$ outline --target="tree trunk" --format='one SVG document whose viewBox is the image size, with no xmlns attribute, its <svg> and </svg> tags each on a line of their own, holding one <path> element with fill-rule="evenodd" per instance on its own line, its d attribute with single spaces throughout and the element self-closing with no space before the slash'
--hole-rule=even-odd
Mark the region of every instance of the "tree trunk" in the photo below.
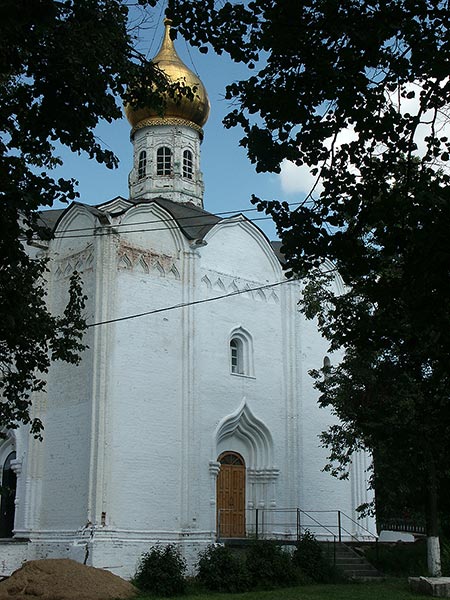
<svg viewBox="0 0 450 600">
<path fill-rule="evenodd" d="M 438 518 L 438 500 L 437 481 L 435 465 L 432 459 L 429 462 L 429 492 L 428 507 L 427 530 L 427 564 L 429 574 L 433 577 L 437 577 L 441 576 L 441 565 Z"/>
<path fill-rule="evenodd" d="M 439 537 L 437 536 L 427 536 L 427 565 L 429 574 L 433 577 L 440 577 L 442 573 L 441 569 L 440 546 Z"/>
</svg>

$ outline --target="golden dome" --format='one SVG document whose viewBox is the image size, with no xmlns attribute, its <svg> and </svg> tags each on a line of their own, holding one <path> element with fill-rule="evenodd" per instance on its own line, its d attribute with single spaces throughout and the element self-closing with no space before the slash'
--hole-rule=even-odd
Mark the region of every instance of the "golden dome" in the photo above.
<svg viewBox="0 0 450 600">
<path fill-rule="evenodd" d="M 163 42 L 159 51 L 152 61 L 165 73 L 170 83 L 180 83 L 190 88 L 193 92 L 195 97 L 191 100 L 186 96 L 172 98 L 164 94 L 166 104 L 163 117 L 150 107 L 134 109 L 130 105 L 125 105 L 125 113 L 130 124 L 135 128 L 149 124 L 153 121 L 163 124 L 183 121 L 201 128 L 208 119 L 210 107 L 209 100 L 205 88 L 200 80 L 181 60 L 176 51 L 170 35 L 171 19 L 164 19 L 165 31 Z"/>
</svg>

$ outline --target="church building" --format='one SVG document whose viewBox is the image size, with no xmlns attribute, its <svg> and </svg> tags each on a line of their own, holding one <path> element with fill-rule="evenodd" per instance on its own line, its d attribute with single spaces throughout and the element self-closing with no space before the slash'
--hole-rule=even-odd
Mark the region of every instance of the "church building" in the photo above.
<svg viewBox="0 0 450 600">
<path fill-rule="evenodd" d="M 40 558 L 70 558 L 129 577 L 133 575 L 140 555 L 156 544 L 178 543 L 191 566 L 207 544 L 232 538 L 260 537 L 290 541 L 307 528 L 320 539 L 364 539 L 376 533 L 374 520 L 357 518 L 356 507 L 370 500 L 365 472 L 370 460 L 363 452 L 354 457 L 349 480 L 340 481 L 323 472 L 327 454 L 317 436 L 336 420 L 329 410 L 318 408 L 318 394 L 307 371 L 333 361 L 314 321 L 307 321 L 297 307 L 302 283 L 285 279 L 278 241 L 271 244 L 263 232 L 242 214 L 221 219 L 203 209 L 204 188 L 200 166 L 200 149 L 210 104 L 204 86 L 179 58 L 170 37 L 170 23 L 168 19 L 160 51 L 154 60 L 173 82 L 184 82 L 194 90 L 194 98 L 168 99 L 163 118 L 150 108 L 125 109 L 131 128 L 134 164 L 129 177 L 129 198 L 118 197 L 93 207 L 75 202 L 66 209 L 45 211 L 41 219 L 54 232 L 51 241 L 36 240 L 29 252 L 49 258 L 48 301 L 51 312 L 62 312 L 67 302 L 70 275 L 76 270 L 81 274 L 87 299 L 86 315 L 89 326 L 84 341 L 87 346 L 79 366 L 56 362 L 49 371 L 46 391 L 33 395 L 33 414 L 44 422 L 43 442 L 33 439 L 25 425 L 9 432 L 0 443 L 0 477 L 12 493 L 1 496 L 0 527 L 0 575 L 8 574 L 25 560 Z M 338 275 L 334 282 L 336 294 L 343 289 Z"/>
</svg>

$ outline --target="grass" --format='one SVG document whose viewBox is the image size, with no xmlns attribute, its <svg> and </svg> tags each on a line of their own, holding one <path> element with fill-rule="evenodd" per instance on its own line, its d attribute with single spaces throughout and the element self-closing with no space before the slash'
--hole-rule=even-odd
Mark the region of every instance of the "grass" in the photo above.
<svg viewBox="0 0 450 600">
<path fill-rule="evenodd" d="M 396 579 L 392 578 L 383 582 L 371 583 L 356 583 L 300 586 L 266 591 L 256 591 L 238 594 L 232 594 L 200 592 L 179 597 L 179 600 L 429 600 L 429 596 L 418 595 L 410 592 L 406 579 Z M 164 600 L 154 596 L 140 596 L 138 600 Z"/>
</svg>

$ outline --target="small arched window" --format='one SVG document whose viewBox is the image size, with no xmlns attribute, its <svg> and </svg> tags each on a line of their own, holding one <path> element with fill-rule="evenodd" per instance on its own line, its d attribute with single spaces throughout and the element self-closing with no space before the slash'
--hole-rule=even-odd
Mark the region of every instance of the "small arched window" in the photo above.
<svg viewBox="0 0 450 600">
<path fill-rule="evenodd" d="M 186 149 L 183 153 L 183 177 L 193 180 L 193 156 L 191 151 Z"/>
<path fill-rule="evenodd" d="M 157 149 L 157 175 L 162 176 L 170 176 L 172 173 L 172 150 L 168 147 L 164 146 Z"/>
<path fill-rule="evenodd" d="M 230 337 L 229 347 L 230 361 L 230 370 L 232 374 L 240 375 L 253 376 L 253 355 L 252 338 L 243 328 L 237 328 L 232 333 Z"/>
<path fill-rule="evenodd" d="M 138 168 L 138 179 L 142 179 L 146 176 L 147 159 L 146 150 L 142 150 L 139 155 Z"/>
<path fill-rule="evenodd" d="M 236 338 L 232 338 L 230 342 L 230 350 L 231 368 L 231 372 L 235 374 L 244 374 L 243 363 L 243 354 L 242 341 Z"/>
<path fill-rule="evenodd" d="M 329 357 L 327 356 L 325 356 L 323 360 L 323 366 L 322 370 L 324 375 L 324 379 L 326 379 L 328 376 L 329 378 L 331 367 L 331 362 Z"/>
</svg>

